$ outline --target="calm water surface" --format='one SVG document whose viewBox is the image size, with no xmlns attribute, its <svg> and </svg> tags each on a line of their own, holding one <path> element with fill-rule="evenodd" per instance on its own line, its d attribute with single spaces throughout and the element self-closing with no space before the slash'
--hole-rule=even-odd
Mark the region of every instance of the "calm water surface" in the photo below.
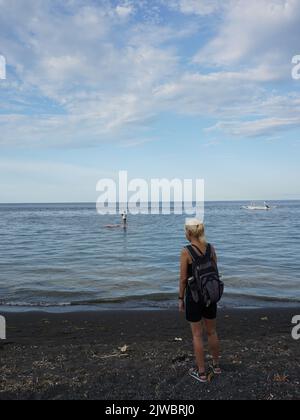
<svg viewBox="0 0 300 420">
<path fill-rule="evenodd" d="M 185 216 L 138 215 L 129 217 L 129 225 L 126 232 L 120 229 L 108 230 L 105 225 L 119 222 L 118 217 L 97 215 L 94 204 L 84 204 L 60 205 L 0 205 L 0 305 L 14 308 L 67 307 L 82 306 L 88 308 L 96 306 L 103 308 L 115 305 L 128 308 L 145 307 L 171 307 L 176 303 L 180 250 L 186 244 L 183 230 Z M 272 204 L 278 206 L 269 212 L 250 212 L 241 209 L 242 203 L 235 202 L 225 203 L 206 203 L 205 218 L 208 239 L 217 249 L 221 271 L 226 285 L 226 296 L 222 305 L 253 306 L 300 304 L 300 202 L 278 202 Z"/>
</svg>

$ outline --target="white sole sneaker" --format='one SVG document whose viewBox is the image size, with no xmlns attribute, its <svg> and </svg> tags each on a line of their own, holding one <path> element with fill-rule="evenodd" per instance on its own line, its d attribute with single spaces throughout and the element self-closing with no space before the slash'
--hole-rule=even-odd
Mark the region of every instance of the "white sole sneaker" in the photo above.
<svg viewBox="0 0 300 420">
<path fill-rule="evenodd" d="M 189 376 L 190 376 L 194 379 L 201 383 L 206 384 L 204 383 L 208 383 L 208 379 L 207 378 L 205 374 L 206 380 L 203 379 L 201 378 L 205 376 L 203 375 L 204 376 L 200 376 L 200 373 L 195 369 L 191 369 L 189 372 Z"/>
</svg>

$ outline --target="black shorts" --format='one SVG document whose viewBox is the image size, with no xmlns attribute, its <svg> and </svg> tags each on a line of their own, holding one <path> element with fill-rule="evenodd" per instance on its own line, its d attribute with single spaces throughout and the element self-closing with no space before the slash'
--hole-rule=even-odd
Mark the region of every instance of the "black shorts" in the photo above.
<svg viewBox="0 0 300 420">
<path fill-rule="evenodd" d="M 209 320 L 215 320 L 217 317 L 217 304 L 214 304 L 208 307 L 204 306 L 201 302 L 199 303 L 195 303 L 192 297 L 191 293 L 189 289 L 187 289 L 186 302 L 186 317 L 187 321 L 191 323 L 195 323 L 200 322 L 203 318 Z"/>
</svg>

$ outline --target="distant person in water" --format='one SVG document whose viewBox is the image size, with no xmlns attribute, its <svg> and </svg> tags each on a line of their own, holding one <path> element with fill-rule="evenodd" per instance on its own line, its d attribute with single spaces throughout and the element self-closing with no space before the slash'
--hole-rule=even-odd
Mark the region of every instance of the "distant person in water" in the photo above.
<svg viewBox="0 0 300 420">
<path fill-rule="evenodd" d="M 127 226 L 127 212 L 125 211 L 123 211 L 122 214 L 123 227 L 126 228 Z"/>
<path fill-rule="evenodd" d="M 108 229 L 115 229 L 124 227 L 122 228 L 126 229 L 127 227 L 127 212 L 125 211 L 124 210 L 121 214 L 122 220 L 122 224 L 108 225 L 104 226 Z"/>
<path fill-rule="evenodd" d="M 210 350 L 213 360 L 211 368 L 215 375 L 219 375 L 222 373 L 219 366 L 220 348 L 216 327 L 217 309 L 217 305 L 213 304 L 207 307 L 200 301 L 195 304 L 189 284 L 189 279 L 193 278 L 193 259 L 191 253 L 188 248 L 184 248 L 181 255 L 181 268 L 180 279 L 179 302 L 179 309 L 183 314 L 185 311 L 187 321 L 190 322 L 193 338 L 194 351 L 197 365 L 197 369 L 192 369 L 189 373 L 193 378 L 200 382 L 205 383 L 208 381 L 208 377 L 205 362 L 204 346 L 203 341 L 204 332 L 207 332 Z M 207 243 L 205 236 L 205 228 L 203 224 L 196 219 L 192 219 L 186 222 L 186 237 L 197 256 L 201 257 L 209 256 L 217 268 L 217 257 L 214 247 Z"/>
<path fill-rule="evenodd" d="M 123 211 L 121 215 L 122 219 L 122 224 L 116 225 L 106 225 L 105 227 L 108 229 L 118 229 L 122 228 L 126 229 L 127 227 L 127 212 L 125 211 Z"/>
</svg>

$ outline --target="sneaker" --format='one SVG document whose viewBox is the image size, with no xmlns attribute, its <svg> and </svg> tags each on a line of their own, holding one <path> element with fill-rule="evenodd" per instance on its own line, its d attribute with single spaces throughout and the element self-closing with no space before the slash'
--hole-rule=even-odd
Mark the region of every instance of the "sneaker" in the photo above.
<svg viewBox="0 0 300 420">
<path fill-rule="evenodd" d="M 207 377 L 206 372 L 201 373 L 196 369 L 191 369 L 189 372 L 189 374 L 191 377 L 199 382 L 203 383 L 207 383 L 208 382 L 208 378 Z"/>
</svg>

